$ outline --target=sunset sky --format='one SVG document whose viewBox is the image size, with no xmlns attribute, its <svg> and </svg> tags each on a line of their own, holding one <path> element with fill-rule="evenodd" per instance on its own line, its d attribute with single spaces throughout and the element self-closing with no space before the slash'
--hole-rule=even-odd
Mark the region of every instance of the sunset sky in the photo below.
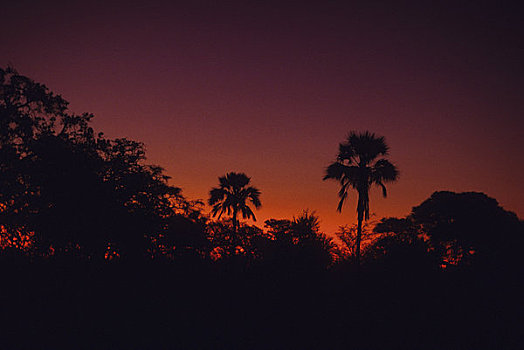
<svg viewBox="0 0 524 350">
<path fill-rule="evenodd" d="M 70 102 L 71 111 L 95 113 L 94 127 L 111 138 L 126 137 L 146 143 L 149 163 L 161 165 L 188 198 L 207 200 L 209 189 L 218 184 L 218 177 L 230 171 L 245 172 L 262 192 L 262 209 L 256 213 L 260 227 L 267 218 L 290 218 L 307 208 L 319 214 L 324 232 L 333 233 L 339 225 L 356 223 L 355 196 L 351 197 L 341 214 L 336 212 L 338 183 L 322 181 L 325 167 L 335 159 L 339 144 L 350 130 L 368 130 L 384 136 L 391 148 L 390 160 L 401 170 L 399 182 L 389 185 L 389 198 L 383 199 L 378 188 L 371 192 L 371 210 L 377 220 L 384 216 L 403 216 L 436 190 L 479 191 L 497 199 L 504 208 L 524 217 L 524 86 L 524 27 L 521 13 L 513 3 L 426 5 L 421 2 L 401 6 L 369 1 L 355 2 L 322 1 L 315 4 L 299 2 L 229 1 L 164 2 L 130 1 L 118 3 L 87 1 L 83 3 L 21 0 L 2 5 L 0 28 L 0 66 L 12 65 L 21 73 L 43 83 Z"/>
</svg>

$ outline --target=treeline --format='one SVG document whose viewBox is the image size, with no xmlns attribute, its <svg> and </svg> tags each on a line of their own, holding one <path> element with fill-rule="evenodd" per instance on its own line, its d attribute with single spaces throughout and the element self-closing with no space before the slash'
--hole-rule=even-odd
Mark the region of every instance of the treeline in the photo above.
<svg viewBox="0 0 524 350">
<path fill-rule="evenodd" d="M 211 215 L 206 215 L 204 203 L 187 199 L 178 187 L 171 185 L 162 168 L 146 164 L 144 144 L 128 139 L 109 139 L 91 129 L 91 114 L 72 114 L 63 98 L 11 68 L 0 69 L 0 272 L 3 284 L 0 290 L 2 337 L 0 349 L 103 348 L 200 348 L 301 349 L 314 348 L 367 349 L 410 348 L 425 349 L 494 348 L 517 349 L 524 343 L 517 320 L 522 316 L 522 290 L 524 227 L 516 215 L 501 208 L 495 200 L 481 193 L 436 192 L 404 218 L 384 218 L 376 222 L 367 221 L 370 206 L 367 194 L 371 185 L 382 187 L 399 176 L 394 165 L 378 157 L 388 154 L 384 140 L 369 133 L 351 133 L 346 142 L 341 144 L 337 161 L 328 167 L 325 179 L 336 179 L 341 185 L 339 209 L 352 188 L 358 191 L 358 224 L 342 227 L 336 232 L 338 243 L 320 230 L 318 215 L 307 210 L 290 219 L 268 219 L 262 228 L 246 224 L 243 219 L 255 218 L 255 209 L 261 206 L 260 190 L 251 185 L 248 175 L 232 172 L 218 178 L 219 185 L 210 189 Z"/>
<path fill-rule="evenodd" d="M 248 264 L 264 261 L 269 264 L 309 265 L 324 268 L 359 257 L 361 239 L 365 248 L 364 257 L 365 262 L 388 260 L 388 264 L 397 263 L 416 264 L 420 261 L 437 267 L 453 265 L 483 263 L 500 264 L 515 256 L 514 248 L 522 245 L 522 224 L 515 215 L 500 208 L 496 201 L 480 193 L 459 194 L 439 192 L 413 210 L 411 215 L 403 219 L 383 219 L 374 227 L 368 224 L 362 233 L 361 220 L 369 216 L 369 205 L 366 201 L 369 185 L 376 183 L 384 188 L 383 182 L 396 180 L 398 172 L 385 158 L 370 164 L 379 155 L 388 154 L 384 140 L 368 133 L 350 135 L 346 143 L 341 144 L 337 161 L 328 168 L 326 178 L 340 179 L 342 187 L 339 211 L 352 186 L 358 189 L 359 226 L 354 228 L 343 227 L 337 233 L 344 245 L 338 245 L 320 230 L 316 213 L 306 211 L 292 219 L 272 219 L 265 222 L 264 229 L 244 224 L 237 218 L 256 218 L 250 206 L 260 207 L 260 190 L 250 185 L 250 178 L 242 173 L 231 173 L 219 178 L 219 186 L 210 190 L 211 214 L 221 220 L 215 221 L 205 215 L 203 203 L 189 200 L 182 195 L 181 189 L 170 184 L 162 168 L 146 164 L 144 144 L 126 139 L 106 139 L 102 133 L 96 133 L 90 125 L 91 114 L 76 115 L 69 112 L 67 101 L 50 91 L 45 86 L 17 73 L 13 68 L 0 69 L 0 244 L 3 255 L 21 255 L 51 258 L 65 256 L 94 261 L 194 258 L 216 260 L 234 258 Z M 365 171 L 351 164 L 370 163 L 368 178 L 364 178 L 365 190 L 358 182 Z"/>
</svg>

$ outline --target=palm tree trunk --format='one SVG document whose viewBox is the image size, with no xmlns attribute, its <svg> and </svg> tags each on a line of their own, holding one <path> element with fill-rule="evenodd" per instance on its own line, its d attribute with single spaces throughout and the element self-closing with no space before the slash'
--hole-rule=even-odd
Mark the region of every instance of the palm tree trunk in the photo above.
<svg viewBox="0 0 524 350">
<path fill-rule="evenodd" d="M 359 207 L 358 214 L 358 222 L 357 231 L 356 250 L 356 260 L 357 266 L 360 266 L 360 252 L 361 246 L 362 226 L 363 216 L 363 212 Z"/>
<path fill-rule="evenodd" d="M 361 246 L 362 228 L 362 224 L 364 217 L 365 205 L 364 200 L 365 202 L 365 196 L 363 192 L 359 191 L 358 201 L 357 208 L 358 218 L 357 235 L 357 239 L 356 243 L 357 247 L 356 254 L 356 260 L 357 266 L 360 266 L 360 254 Z"/>
<path fill-rule="evenodd" d="M 237 208 L 234 208 L 233 211 L 233 217 L 232 215 L 233 223 L 233 229 L 235 234 L 237 234 L 237 229 L 238 225 L 237 220 Z"/>
<path fill-rule="evenodd" d="M 237 209 L 235 206 L 233 209 L 232 221 L 233 219 L 233 234 L 231 242 L 231 247 L 232 251 L 231 252 L 231 256 L 234 256 L 236 251 L 237 241 L 237 233 L 238 229 L 237 226 L 238 226 L 237 219 Z"/>
</svg>

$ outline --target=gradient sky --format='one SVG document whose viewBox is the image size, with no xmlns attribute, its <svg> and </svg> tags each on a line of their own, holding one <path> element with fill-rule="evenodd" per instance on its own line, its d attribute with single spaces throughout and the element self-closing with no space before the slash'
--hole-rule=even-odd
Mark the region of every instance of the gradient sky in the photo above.
<svg viewBox="0 0 524 350">
<path fill-rule="evenodd" d="M 513 3 L 425 5 L 419 1 L 399 6 L 369 1 L 345 3 L 326 1 L 306 5 L 301 2 L 195 2 L 191 5 L 173 2 L 63 2 L 22 0 L 3 5 L 0 27 L 0 65 L 12 64 L 19 72 L 47 85 L 70 102 L 71 111 L 95 113 L 94 127 L 111 138 L 128 137 L 146 143 L 149 162 L 163 166 L 189 199 L 206 199 L 210 188 L 218 183 L 217 177 L 229 171 L 245 172 L 262 192 L 263 207 L 257 214 L 260 227 L 267 218 L 290 218 L 307 208 L 320 214 L 323 231 L 334 232 L 339 225 L 356 222 L 355 196 L 351 197 L 342 214 L 336 212 L 338 184 L 321 180 L 326 166 L 335 159 L 339 144 L 350 130 L 369 130 L 385 137 L 391 148 L 390 158 L 401 171 L 400 181 L 389 186 L 389 197 L 383 200 L 378 189 L 371 191 L 371 211 L 376 217 L 405 215 L 436 190 L 481 191 L 497 199 L 503 207 L 524 217 L 523 153 L 524 147 L 524 28 L 517 2 Z"/>
</svg>

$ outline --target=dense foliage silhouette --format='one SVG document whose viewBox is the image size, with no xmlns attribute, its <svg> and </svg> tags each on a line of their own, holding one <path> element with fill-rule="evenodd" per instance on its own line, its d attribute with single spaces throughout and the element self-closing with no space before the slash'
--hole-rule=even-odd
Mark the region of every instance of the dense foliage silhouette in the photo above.
<svg viewBox="0 0 524 350">
<path fill-rule="evenodd" d="M 339 159 L 327 169 L 326 177 L 341 182 L 339 211 L 351 187 L 359 193 L 357 225 L 342 226 L 334 239 L 319 230 L 319 216 L 308 210 L 293 218 L 266 219 L 264 229 L 238 221 L 238 215 L 255 220 L 251 207 L 260 208 L 260 192 L 244 173 L 227 173 L 210 193 L 211 219 L 202 202 L 185 199 L 180 188 L 172 185 L 161 167 L 148 165 L 143 144 L 126 138 L 110 140 L 90 128 L 92 115 L 69 113 L 66 100 L 11 68 L 0 69 L 0 274 L 3 283 L 0 292 L 1 349 L 336 349 L 522 349 L 524 340 L 520 325 L 524 312 L 521 300 L 524 291 L 522 249 L 524 242 L 524 224 L 516 215 L 501 208 L 495 200 L 482 193 L 435 192 L 404 218 L 384 218 L 375 223 L 366 220 L 369 214 L 368 190 L 374 184 L 380 186 L 399 177 L 396 168 L 382 157 L 388 152 L 384 139 L 369 133 L 353 134 L 340 146 Z"/>
<path fill-rule="evenodd" d="M 521 222 L 514 213 L 508 212 L 498 205 L 497 201 L 482 193 L 471 192 L 457 193 L 443 191 L 433 193 L 429 199 L 413 209 L 411 219 L 416 224 L 429 236 L 431 245 L 446 264 L 453 263 L 461 265 L 484 264 L 495 266 L 507 265 L 520 254 L 522 243 L 524 228 Z"/>
<path fill-rule="evenodd" d="M 259 238 L 257 245 L 265 264 L 272 265 L 280 269 L 290 269 L 294 271 L 300 270 L 311 271 L 315 269 L 324 269 L 332 264 L 335 247 L 333 240 L 320 231 L 319 219 L 314 212 L 305 211 L 291 220 L 283 219 L 278 220 L 274 219 L 266 220 L 265 225 L 267 232 L 267 237 Z"/>
<path fill-rule="evenodd" d="M 176 233 L 172 226 L 178 222 L 172 218 L 178 214 L 177 210 L 187 210 L 192 205 L 181 194 L 181 189 L 168 184 L 168 178 L 161 167 L 144 164 L 145 153 L 143 144 L 127 139 L 107 140 L 102 133 L 96 134 L 89 124 L 93 116 L 89 114 L 76 115 L 69 112 L 66 101 L 48 90 L 45 86 L 19 74 L 12 68 L 0 70 L 1 89 L 0 94 L 0 181 L 2 190 L 0 194 L 2 235 L 2 242 L 20 242 L 23 237 L 32 236 L 30 247 L 33 253 L 43 255 L 73 254 L 87 258 L 103 260 L 107 255 L 117 255 L 127 259 L 143 259 L 151 253 L 153 243 Z"/>
</svg>

